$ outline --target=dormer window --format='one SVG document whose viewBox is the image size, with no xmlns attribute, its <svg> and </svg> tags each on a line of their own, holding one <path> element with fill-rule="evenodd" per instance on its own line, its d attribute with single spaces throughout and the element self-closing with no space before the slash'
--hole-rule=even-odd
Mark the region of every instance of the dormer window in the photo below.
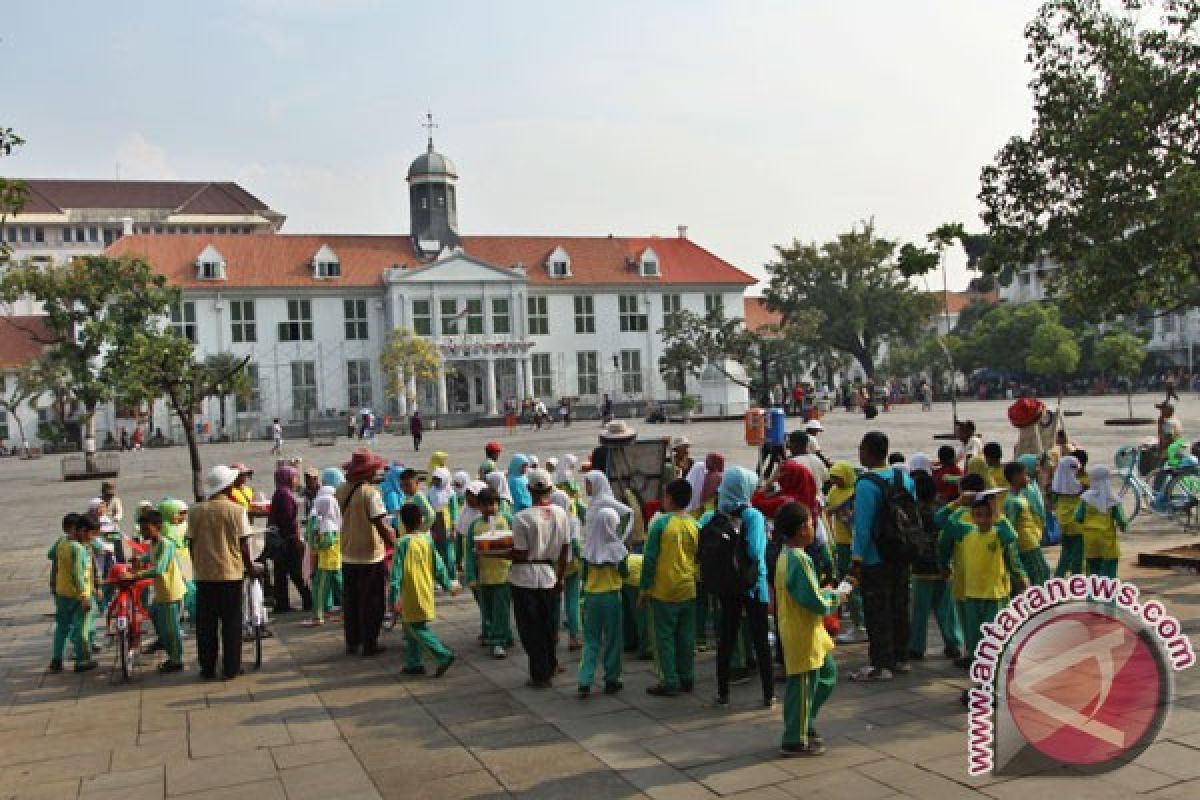
<svg viewBox="0 0 1200 800">
<path fill-rule="evenodd" d="M 198 280 L 226 280 L 226 263 L 222 255 L 212 245 L 208 245 L 199 256 L 196 261 Z"/>
<path fill-rule="evenodd" d="M 341 276 L 341 266 L 337 256 L 328 245 L 322 245 L 313 258 L 313 274 L 315 278 L 320 279 L 336 278 Z"/>
<path fill-rule="evenodd" d="M 548 276 L 555 278 L 566 278 L 571 277 L 571 260 L 569 255 L 562 246 L 557 246 L 555 249 L 548 257 L 545 264 Z"/>
<path fill-rule="evenodd" d="M 650 248 L 646 248 L 641 255 L 639 259 L 640 274 L 644 277 L 656 277 L 661 276 L 658 255 Z"/>
</svg>

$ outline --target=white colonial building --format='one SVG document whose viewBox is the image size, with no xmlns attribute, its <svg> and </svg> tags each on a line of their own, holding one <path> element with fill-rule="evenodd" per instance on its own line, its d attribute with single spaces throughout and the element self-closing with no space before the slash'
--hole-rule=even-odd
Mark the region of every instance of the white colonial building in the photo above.
<svg viewBox="0 0 1200 800">
<path fill-rule="evenodd" d="M 551 406 L 565 396 L 584 408 L 598 405 L 607 393 L 616 403 L 631 406 L 669 398 L 657 366 L 663 349 L 659 329 L 679 310 L 702 313 L 717 304 L 740 317 L 745 289 L 756 280 L 689 240 L 683 227 L 672 237 L 484 236 L 460 235 L 456 216 L 456 167 L 430 146 L 409 168 L 411 235 L 375 235 L 244 233 L 135 234 L 118 238 L 108 249 L 109 255 L 140 255 L 185 292 L 182 305 L 173 311 L 172 325 L 195 342 L 200 356 L 221 352 L 250 356 L 256 395 L 225 414 L 228 432 L 260 431 L 274 417 L 293 421 L 315 415 L 334 416 L 368 407 L 384 413 L 404 414 L 414 401 L 426 415 L 485 418 L 500 415 L 506 404 L 535 396 Z M 443 376 L 388 398 L 379 360 L 389 330 L 407 328 L 435 342 L 443 358 Z M 220 410 L 209 408 L 210 425 L 220 424 Z"/>
</svg>

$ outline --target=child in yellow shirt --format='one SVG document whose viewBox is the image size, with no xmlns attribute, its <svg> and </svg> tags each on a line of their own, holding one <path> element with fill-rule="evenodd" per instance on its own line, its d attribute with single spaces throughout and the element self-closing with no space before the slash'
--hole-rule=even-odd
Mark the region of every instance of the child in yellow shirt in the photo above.
<svg viewBox="0 0 1200 800">
<path fill-rule="evenodd" d="M 161 512 L 152 509 L 143 512 L 138 519 L 139 531 L 143 539 L 151 544 L 149 567 L 136 573 L 138 579 L 153 578 L 154 594 L 150 612 L 159 644 L 165 652 L 168 659 L 157 667 L 161 674 L 177 672 L 184 670 L 182 634 L 180 623 L 180 611 L 187 587 L 177 555 L 175 542 L 163 534 L 163 518 Z"/>
<path fill-rule="evenodd" d="M 308 626 L 324 625 L 324 615 L 335 607 L 335 597 L 341 593 L 341 566 L 340 529 L 342 525 L 342 515 L 334 492 L 345 481 L 341 469 L 327 468 L 321 471 L 322 487 L 318 490 L 310 517 L 311 534 L 310 545 L 316 554 L 316 562 L 312 577 L 313 601 L 313 618 L 304 624 Z"/>
<path fill-rule="evenodd" d="M 457 581 L 452 581 L 429 533 L 419 532 L 425 518 L 422 509 L 410 501 L 400 508 L 400 519 L 406 533 L 395 545 L 391 578 L 391 593 L 394 602 L 398 599 L 405 640 L 405 666 L 402 671 L 405 675 L 426 675 L 421 650 L 429 650 L 437 663 L 436 677 L 441 677 L 455 661 L 455 656 L 429 627 L 429 622 L 436 618 L 434 591 L 435 582 L 456 596 L 460 588 Z"/>
<path fill-rule="evenodd" d="M 837 578 L 844 581 L 852 568 L 852 550 L 854 499 L 857 474 L 852 464 L 846 461 L 835 462 L 830 471 L 831 489 L 828 495 L 826 512 L 832 523 Z M 852 643 L 863 641 L 865 628 L 861 593 L 857 588 L 848 596 L 849 622 L 837 637 L 838 643 Z"/>
<path fill-rule="evenodd" d="M 52 659 L 49 665 L 49 672 L 62 672 L 66 639 L 71 638 L 74 650 L 76 672 L 85 672 L 96 668 L 99 664 L 92 659 L 89 640 L 90 618 L 94 602 L 93 571 L 90 542 L 93 535 L 99 532 L 99 521 L 88 521 L 89 515 L 67 515 L 63 522 L 64 534 L 51 547 L 47 555 L 52 562 L 51 573 L 51 586 L 55 601 L 55 623 L 52 648 Z"/>
<path fill-rule="evenodd" d="M 1118 498 L 1111 486 L 1111 471 L 1106 465 L 1096 465 L 1089 471 L 1090 487 L 1081 494 L 1079 503 L 1073 517 L 1082 531 L 1087 572 L 1116 579 L 1120 550 L 1117 534 L 1118 527 L 1124 533 L 1128 528 L 1128 524 Z"/>
<path fill-rule="evenodd" d="M 780 752 L 784 757 L 815 756 L 825 753 L 823 741 L 812 726 L 817 713 L 830 696 L 837 681 L 837 668 L 832 653 L 835 644 L 824 628 L 823 618 L 837 607 L 840 598 L 833 591 L 820 588 L 811 558 L 804 550 L 815 541 L 815 530 L 809 510 L 799 503 L 788 503 L 777 513 L 774 532 L 784 547 L 775 569 L 777 627 L 782 643 L 787 680 L 784 699 L 784 733 Z"/>
<path fill-rule="evenodd" d="M 685 512 L 691 499 L 692 487 L 686 480 L 677 479 L 668 483 L 664 490 L 662 513 L 655 517 L 647 534 L 644 553 L 639 607 L 649 607 L 649 622 L 660 683 L 647 688 L 647 693 L 656 696 L 673 697 L 681 691 L 690 692 L 694 686 L 696 566 L 698 531 L 695 519 Z"/>
<path fill-rule="evenodd" d="M 628 552 L 619 535 L 620 515 L 613 508 L 603 507 L 594 512 L 588 522 L 587 541 L 582 554 L 583 611 L 584 625 L 583 649 L 578 678 L 578 692 L 583 698 L 590 694 L 598 659 L 602 656 L 604 668 L 604 694 L 614 694 L 622 690 L 622 625 L 621 590 L 623 578 L 629 573 L 626 564 Z"/>
<path fill-rule="evenodd" d="M 512 516 L 499 510 L 500 498 L 492 488 L 480 490 L 474 499 L 479 515 L 468 527 L 464 551 L 465 558 L 464 571 L 466 581 L 473 589 L 477 588 L 483 627 L 483 644 L 491 648 L 493 657 L 499 659 L 506 658 L 506 649 L 514 644 L 510 620 L 511 612 L 511 593 L 508 581 L 511 562 L 507 557 L 477 550 L 477 538 L 485 534 L 512 530 Z"/>
</svg>

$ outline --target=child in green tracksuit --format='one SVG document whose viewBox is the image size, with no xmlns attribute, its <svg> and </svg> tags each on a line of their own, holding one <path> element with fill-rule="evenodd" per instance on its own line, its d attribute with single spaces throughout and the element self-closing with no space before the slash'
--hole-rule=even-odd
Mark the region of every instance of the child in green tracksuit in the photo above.
<svg viewBox="0 0 1200 800">
<path fill-rule="evenodd" d="M 954 594 L 958 600 L 966 643 L 966 658 L 971 659 L 982 636 L 981 629 L 984 624 L 991 622 L 1007 602 L 1015 585 L 1021 591 L 1029 584 L 1016 549 L 1017 535 L 1008 521 L 999 516 L 995 507 L 995 494 L 1003 490 L 964 491 L 960 498 L 942 510 L 950 512 L 939 520 L 943 524 L 938 544 L 938 561 L 945 578 L 953 577 Z M 969 517 L 957 512 L 965 507 L 970 507 Z"/>
<path fill-rule="evenodd" d="M 182 635 L 180 624 L 180 612 L 186 589 L 174 542 L 163 535 L 163 517 L 158 510 L 146 510 L 138 518 L 139 531 L 144 540 L 151 543 L 148 567 L 135 573 L 138 579 L 153 578 L 154 598 L 150 608 L 150 612 L 159 644 L 165 651 L 168 659 L 158 666 L 159 673 L 172 673 L 184 670 Z"/>
<path fill-rule="evenodd" d="M 313 618 L 304 623 L 305 626 L 319 626 L 325 623 L 325 614 L 335 608 L 335 596 L 340 593 L 342 564 L 340 538 L 342 519 L 341 511 L 335 495 L 336 489 L 345 480 L 342 471 L 336 468 L 327 468 L 321 471 L 322 485 L 315 498 L 309 520 L 309 546 L 315 554 L 315 563 L 312 574 Z"/>
<path fill-rule="evenodd" d="M 1084 555 L 1088 573 L 1116 578 L 1120 551 L 1116 530 L 1127 531 L 1128 524 L 1118 498 L 1111 488 L 1111 472 L 1107 466 L 1097 464 L 1089 471 L 1090 485 L 1083 493 L 1073 517 L 1082 530 L 1084 542 Z"/>
<path fill-rule="evenodd" d="M 567 511 L 571 521 L 570 556 L 564 573 L 562 601 L 563 626 L 568 634 L 568 651 L 577 651 L 583 648 L 581 615 L 582 563 L 582 548 L 580 533 L 583 520 L 578 504 L 565 489 L 556 489 L 551 498 L 551 502 Z"/>
<path fill-rule="evenodd" d="M 1017 533 L 1017 550 L 1030 585 L 1042 585 L 1050 578 L 1051 572 L 1041 548 L 1041 542 L 1044 525 L 1044 510 L 1041 504 L 1039 489 L 1030 483 L 1031 479 L 1025 464 L 1021 462 L 1012 462 L 1004 466 L 1004 476 L 1009 487 L 1009 491 L 1004 502 L 1004 515 Z"/>
<path fill-rule="evenodd" d="M 73 642 L 76 672 L 85 672 L 96 668 L 99 664 L 92 659 L 89 638 L 93 605 L 95 601 L 93 568 L 90 543 L 93 536 L 99 532 L 99 523 L 89 515 L 77 516 L 71 521 L 68 516 L 64 521 L 65 534 L 53 544 L 47 555 L 52 562 L 51 586 L 55 599 L 55 625 L 52 649 L 52 659 L 49 665 L 50 672 L 61 672 L 63 668 L 63 655 L 68 637 Z M 73 531 L 67 531 L 69 523 L 74 523 Z"/>
<path fill-rule="evenodd" d="M 1082 483 L 1083 471 L 1082 462 L 1074 455 L 1062 457 L 1058 462 L 1051 485 L 1051 493 L 1054 509 L 1061 531 L 1061 548 L 1058 562 L 1054 574 L 1058 577 L 1083 573 L 1083 533 L 1075 519 L 1075 513 L 1084 487 Z"/>
<path fill-rule="evenodd" d="M 583 649 L 578 678 L 578 693 L 585 698 L 590 694 L 598 659 L 602 656 L 604 667 L 604 693 L 613 695 L 623 688 L 621 681 L 623 639 L 621 597 L 622 578 L 628 574 L 626 563 L 628 552 L 617 533 L 621 518 L 614 509 L 605 507 L 593 513 L 588 522 L 588 534 L 582 560 L 584 634 Z"/>
<path fill-rule="evenodd" d="M 647 613 L 645 608 L 637 606 L 644 558 L 641 554 L 630 553 L 626 559 L 626 574 L 623 579 L 622 594 L 623 642 L 625 653 L 636 653 L 637 660 L 649 660 L 653 659 L 652 644 L 647 635 Z"/>
<path fill-rule="evenodd" d="M 428 533 L 419 532 L 423 517 L 421 508 L 410 502 L 400 508 L 400 517 L 405 533 L 395 546 L 391 578 L 391 596 L 393 604 L 399 601 L 398 611 L 402 620 L 405 639 L 405 666 L 402 671 L 406 675 L 426 675 L 421 649 L 429 650 L 437 662 L 436 676 L 441 678 L 454 662 L 455 656 L 429 627 L 428 623 L 435 618 L 434 582 L 457 596 L 460 588 L 458 582 L 452 580 Z"/>
<path fill-rule="evenodd" d="M 694 689 L 696 564 L 698 530 L 695 519 L 684 511 L 690 502 L 692 489 L 687 480 L 675 479 L 665 487 L 661 513 L 652 522 L 645 542 L 639 607 L 649 607 L 649 625 L 660 683 L 647 688 L 647 693 L 656 696 L 677 696 L 680 691 L 689 692 Z"/>
<path fill-rule="evenodd" d="M 853 466 L 847 461 L 839 461 L 834 463 L 830 471 L 831 488 L 827 497 L 827 514 L 831 522 L 832 528 L 837 576 L 838 581 L 846 579 L 852 568 L 853 516 L 857 475 Z M 855 643 L 865 640 L 865 627 L 861 591 L 856 588 L 848 598 L 849 617 L 837 639 L 838 643 Z"/>
<path fill-rule="evenodd" d="M 834 644 L 823 624 L 823 618 L 838 607 L 840 598 L 833 591 L 820 588 L 813 564 L 805 549 L 815 541 L 815 531 L 809 509 L 798 503 L 789 503 L 778 511 L 775 521 L 775 534 L 785 546 L 775 567 L 776 607 L 778 631 L 782 642 L 787 679 L 783 714 L 785 727 L 780 753 L 785 757 L 822 755 L 825 751 L 822 739 L 812 726 L 820 708 L 830 696 L 837 681 L 836 663 L 832 655 Z"/>
<path fill-rule="evenodd" d="M 493 657 L 499 659 L 506 658 L 506 649 L 512 646 L 514 640 L 511 625 L 511 592 L 508 580 L 511 561 L 503 554 L 498 555 L 477 551 L 477 538 L 498 531 L 510 531 L 512 527 L 511 515 L 499 511 L 499 497 L 495 491 L 489 488 L 480 490 L 475 500 L 479 515 L 468 527 L 466 537 L 464 574 L 469 587 L 477 588 L 483 627 L 483 645 L 491 648 Z"/>
<path fill-rule="evenodd" d="M 911 609 L 908 650 L 911 659 L 920 660 L 924 659 L 928 637 L 928 623 L 931 610 L 937 621 L 943 642 L 943 654 L 954 661 L 962 658 L 962 633 L 952 592 L 938 565 L 937 544 L 939 533 L 936 514 L 937 486 L 931 474 L 923 469 L 911 473 L 921 513 L 923 532 L 917 554 L 912 564 L 911 597 Z"/>
</svg>

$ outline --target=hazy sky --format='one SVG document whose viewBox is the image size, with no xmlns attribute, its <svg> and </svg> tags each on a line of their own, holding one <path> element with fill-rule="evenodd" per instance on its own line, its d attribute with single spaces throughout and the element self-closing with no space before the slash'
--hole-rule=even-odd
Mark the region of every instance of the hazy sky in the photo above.
<svg viewBox="0 0 1200 800">
<path fill-rule="evenodd" d="M 421 119 L 428 108 L 439 121 L 434 141 L 460 168 L 460 226 L 464 233 L 674 234 L 676 224 L 688 224 L 692 238 L 743 269 L 759 273 L 778 242 L 829 238 L 870 216 L 882 232 L 899 239 L 918 239 L 944 221 L 963 221 L 977 228 L 978 172 L 1010 135 L 1027 130 L 1031 116 L 1022 30 L 1037 8 L 1036 0 L 871 0 L 523 2 L 411 2 L 376 0 L 221 0 L 144 2 L 5 3 L 0 45 L 6 76 L 0 125 L 13 126 L 30 141 L 17 157 L 0 160 L 0 171 L 25 177 L 102 178 L 140 178 L 233 179 L 288 216 L 284 231 L 407 233 L 406 167 L 425 145 Z M 956 252 L 950 270 L 951 286 L 965 285 L 964 258 Z"/>
</svg>

